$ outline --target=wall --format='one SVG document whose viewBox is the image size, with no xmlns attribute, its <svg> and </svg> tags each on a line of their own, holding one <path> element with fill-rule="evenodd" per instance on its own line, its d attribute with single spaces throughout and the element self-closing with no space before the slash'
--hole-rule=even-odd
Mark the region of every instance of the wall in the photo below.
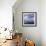
<svg viewBox="0 0 46 46">
<path fill-rule="evenodd" d="M 41 4 L 42 2 L 41 7 L 41 36 L 42 40 L 41 38 L 42 42 L 42 46 L 46 46 L 46 0 L 42 0 Z"/>
<path fill-rule="evenodd" d="M 13 4 L 17 1 L 15 0 L 0 0 L 0 27 L 6 27 L 10 29 L 12 29 L 12 8 Z"/>
<path fill-rule="evenodd" d="M 46 5 L 44 4 L 45 2 L 44 0 L 41 1 L 41 0 L 22 0 L 22 2 L 21 1 L 20 2 L 17 2 L 14 4 L 14 6 L 13 6 L 13 14 L 14 14 L 14 19 L 15 21 L 14 21 L 14 24 L 15 24 L 15 31 L 18 30 L 18 32 L 22 32 L 23 33 L 23 37 L 26 39 L 27 38 L 27 39 L 30 39 L 33 40 L 35 42 L 36 46 L 46 46 L 45 42 L 46 43 L 45 40 L 43 40 L 43 36 L 44 36 L 44 39 L 46 38 L 44 35 L 46 35 L 44 34 L 46 31 L 45 31 L 46 29 L 45 28 L 46 27 L 44 22 L 46 22 L 44 18 L 45 18 L 45 16 L 43 16 L 44 15 L 44 12 L 43 11 L 46 10 L 44 9 L 44 5 Z M 22 12 L 37 12 L 37 27 L 22 27 Z M 43 31 L 44 30 L 44 31 Z M 43 32 L 44 32 L 44 33 Z M 44 34 L 44 35 L 43 34 Z M 44 41 L 44 42 L 43 41 Z"/>
</svg>

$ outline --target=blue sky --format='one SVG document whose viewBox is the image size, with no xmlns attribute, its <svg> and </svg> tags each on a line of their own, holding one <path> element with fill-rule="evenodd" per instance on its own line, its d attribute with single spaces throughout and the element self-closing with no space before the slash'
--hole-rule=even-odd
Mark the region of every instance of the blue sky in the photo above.
<svg viewBox="0 0 46 46">
<path fill-rule="evenodd" d="M 34 15 L 29 14 L 25 14 L 24 17 L 24 21 L 31 21 L 29 22 L 34 21 Z"/>
</svg>

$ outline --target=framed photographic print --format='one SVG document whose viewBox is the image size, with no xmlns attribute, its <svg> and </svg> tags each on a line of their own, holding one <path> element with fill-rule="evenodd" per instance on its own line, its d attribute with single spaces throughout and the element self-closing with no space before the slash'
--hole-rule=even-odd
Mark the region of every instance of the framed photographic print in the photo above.
<svg viewBox="0 0 46 46">
<path fill-rule="evenodd" d="M 22 26 L 29 27 L 36 27 L 37 25 L 37 12 L 22 12 Z"/>
</svg>

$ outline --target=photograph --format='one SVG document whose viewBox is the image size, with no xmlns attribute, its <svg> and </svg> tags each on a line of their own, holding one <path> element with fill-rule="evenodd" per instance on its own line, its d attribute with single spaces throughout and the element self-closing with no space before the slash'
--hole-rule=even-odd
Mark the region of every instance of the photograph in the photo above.
<svg viewBox="0 0 46 46">
<path fill-rule="evenodd" d="M 37 25 L 37 18 L 36 20 L 37 16 L 37 13 L 35 12 L 22 12 L 22 25 L 25 26 L 33 26 L 33 27 Z"/>
</svg>

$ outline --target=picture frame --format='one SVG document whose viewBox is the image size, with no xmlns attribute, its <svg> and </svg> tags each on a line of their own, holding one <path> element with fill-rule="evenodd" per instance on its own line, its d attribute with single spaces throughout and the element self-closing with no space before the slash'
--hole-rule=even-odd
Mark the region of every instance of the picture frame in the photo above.
<svg viewBox="0 0 46 46">
<path fill-rule="evenodd" d="M 36 27 L 37 25 L 37 12 L 22 12 L 22 26 L 27 27 Z"/>
</svg>

